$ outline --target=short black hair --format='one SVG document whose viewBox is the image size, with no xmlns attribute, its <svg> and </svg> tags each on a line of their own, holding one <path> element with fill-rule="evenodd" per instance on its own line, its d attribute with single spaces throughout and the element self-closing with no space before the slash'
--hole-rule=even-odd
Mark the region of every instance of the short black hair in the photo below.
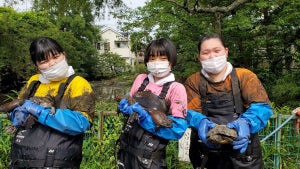
<svg viewBox="0 0 300 169">
<path fill-rule="evenodd" d="M 172 64 L 172 67 L 176 65 L 177 61 L 177 53 L 175 45 L 168 39 L 166 38 L 159 38 L 161 39 L 154 40 L 150 42 L 146 48 L 144 58 L 144 64 L 146 65 L 148 62 L 150 57 L 153 56 L 166 56 L 168 57 L 168 61 Z"/>
<path fill-rule="evenodd" d="M 29 50 L 32 62 L 36 65 L 36 63 L 41 61 L 46 60 L 51 56 L 53 56 L 60 53 L 64 53 L 64 51 L 57 41 L 49 37 L 40 37 L 36 39 L 31 43 Z"/>
<path fill-rule="evenodd" d="M 226 47 L 224 41 L 220 35 L 216 33 L 214 33 L 205 35 L 199 40 L 198 45 L 198 52 L 202 51 L 201 50 L 201 46 L 204 41 L 215 38 L 220 40 L 223 46 Z"/>
</svg>

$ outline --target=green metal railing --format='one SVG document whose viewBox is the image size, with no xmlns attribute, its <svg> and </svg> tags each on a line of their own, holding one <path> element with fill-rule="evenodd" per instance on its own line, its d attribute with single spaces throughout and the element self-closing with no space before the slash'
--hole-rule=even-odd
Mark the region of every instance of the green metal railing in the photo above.
<svg viewBox="0 0 300 169">
<path fill-rule="evenodd" d="M 259 132 L 259 135 L 262 141 L 261 143 L 263 148 L 263 156 L 265 164 L 265 169 L 285 169 L 283 168 L 292 169 L 298 169 L 300 165 L 300 133 L 299 129 L 300 121 L 299 117 L 294 116 L 277 114 L 278 115 L 273 115 L 270 119 L 268 124 L 265 129 Z"/>
</svg>

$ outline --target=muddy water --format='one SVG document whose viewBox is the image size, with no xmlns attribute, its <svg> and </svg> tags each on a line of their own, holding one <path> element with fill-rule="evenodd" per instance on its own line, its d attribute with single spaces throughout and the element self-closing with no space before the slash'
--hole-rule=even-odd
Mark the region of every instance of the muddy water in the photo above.
<svg viewBox="0 0 300 169">
<path fill-rule="evenodd" d="M 96 96 L 96 100 L 99 101 L 114 101 L 115 97 L 120 95 L 124 95 L 130 92 L 130 87 L 119 86 L 105 85 L 100 82 L 91 82 L 92 86 Z"/>
<path fill-rule="evenodd" d="M 90 82 L 92 86 L 94 91 L 95 91 L 96 101 L 114 101 L 115 97 L 119 95 L 124 95 L 130 92 L 130 87 L 123 86 L 117 85 L 112 85 L 104 84 L 100 81 L 92 81 L 94 82 Z M 6 96 L 10 94 L 1 94 L 0 92 L 0 105 L 5 103 L 5 100 L 8 99 L 8 96 Z M 16 97 L 15 95 L 14 97 Z"/>
</svg>

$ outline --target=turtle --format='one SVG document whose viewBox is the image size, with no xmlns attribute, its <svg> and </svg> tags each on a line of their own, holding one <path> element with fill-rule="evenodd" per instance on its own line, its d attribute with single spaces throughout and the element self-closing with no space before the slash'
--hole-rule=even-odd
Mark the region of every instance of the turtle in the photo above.
<svg viewBox="0 0 300 169">
<path fill-rule="evenodd" d="M 10 119 L 11 121 L 11 118 L 9 114 L 9 112 L 13 111 L 16 107 L 24 105 L 25 99 L 14 99 L 12 101 L 0 106 L 0 112 L 6 112 L 9 120 Z M 55 106 L 54 99 L 51 97 L 38 97 L 34 96 L 30 98 L 30 100 L 45 107 L 50 107 L 51 109 L 51 114 L 54 114 L 55 112 Z M 33 116 L 29 114 L 29 115 L 24 123 L 24 129 L 31 128 L 37 121 L 36 117 Z M 5 127 L 5 131 L 9 133 L 13 133 L 16 131 L 16 127 L 12 125 L 10 125 Z"/>
<path fill-rule="evenodd" d="M 156 129 L 158 129 L 160 127 L 166 127 L 171 128 L 172 126 L 172 120 L 168 118 L 165 112 L 169 111 L 165 103 L 164 99 L 160 99 L 157 95 L 153 94 L 150 90 L 146 90 L 144 91 L 137 91 L 133 97 L 127 96 L 117 96 L 117 100 L 118 102 L 123 98 L 129 99 L 128 100 L 129 104 L 131 105 L 137 102 L 150 114 L 153 120 L 153 121 L 156 125 Z"/>
<path fill-rule="evenodd" d="M 208 132 L 206 139 L 207 139 L 207 143 L 213 144 L 215 145 L 230 144 L 237 138 L 237 134 L 236 130 L 228 128 L 226 125 L 216 125 L 215 127 Z"/>
<path fill-rule="evenodd" d="M 4 112 L 6 113 L 10 112 L 16 108 L 16 107 L 21 106 L 24 104 L 25 100 L 23 99 L 16 99 L 12 101 L 7 103 L 0 106 L 0 112 Z"/>
</svg>

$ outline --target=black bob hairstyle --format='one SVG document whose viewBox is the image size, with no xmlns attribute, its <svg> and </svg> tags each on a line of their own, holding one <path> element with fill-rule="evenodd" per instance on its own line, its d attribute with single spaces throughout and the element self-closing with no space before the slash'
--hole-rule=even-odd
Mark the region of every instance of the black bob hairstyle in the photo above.
<svg viewBox="0 0 300 169">
<path fill-rule="evenodd" d="M 36 63 L 41 61 L 46 60 L 50 57 L 64 52 L 63 48 L 58 44 L 58 42 L 51 38 L 47 37 L 39 37 L 32 42 L 29 49 L 32 62 L 36 65 Z"/>
<path fill-rule="evenodd" d="M 155 56 L 167 56 L 168 60 L 172 66 L 172 67 L 176 65 L 177 61 L 177 53 L 175 45 L 168 39 L 166 38 L 159 38 L 161 39 L 154 40 L 150 42 L 146 48 L 144 58 L 144 64 L 146 65 L 148 62 L 150 57 Z"/>
</svg>

